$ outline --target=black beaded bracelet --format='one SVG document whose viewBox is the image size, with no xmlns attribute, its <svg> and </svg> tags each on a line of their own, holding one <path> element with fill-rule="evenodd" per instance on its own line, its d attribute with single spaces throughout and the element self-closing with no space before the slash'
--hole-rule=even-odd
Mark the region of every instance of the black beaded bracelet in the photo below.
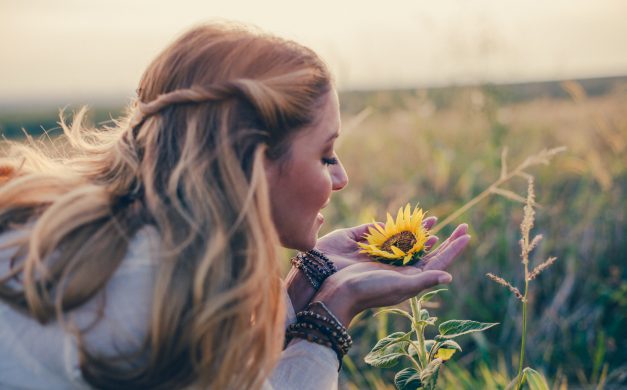
<svg viewBox="0 0 627 390">
<path fill-rule="evenodd" d="M 317 301 L 309 304 L 307 310 L 297 313 L 297 322 L 288 326 L 286 333 L 285 347 L 294 338 L 300 338 L 322 345 L 332 348 L 335 352 L 339 361 L 339 365 L 338 372 L 341 369 L 343 356 L 346 355 L 352 344 L 352 339 L 346 329 L 326 306 L 323 302 Z M 316 306 L 320 307 L 328 316 L 317 313 L 309 309 Z"/>
<path fill-rule="evenodd" d="M 300 322 L 295 324 L 289 325 L 291 326 L 290 330 L 308 332 L 308 330 L 316 330 L 323 335 L 332 339 L 336 342 L 335 344 L 341 351 L 343 356 L 346 354 L 352 345 L 352 341 L 349 335 L 339 332 L 335 329 L 315 322 Z M 333 342 L 332 344 L 328 346 L 333 347 Z"/>
<path fill-rule="evenodd" d="M 302 271 L 305 276 L 313 287 L 318 290 L 327 277 L 338 271 L 331 260 L 318 250 L 313 249 L 305 253 L 301 252 L 291 259 L 291 263 L 298 269 Z"/>
</svg>

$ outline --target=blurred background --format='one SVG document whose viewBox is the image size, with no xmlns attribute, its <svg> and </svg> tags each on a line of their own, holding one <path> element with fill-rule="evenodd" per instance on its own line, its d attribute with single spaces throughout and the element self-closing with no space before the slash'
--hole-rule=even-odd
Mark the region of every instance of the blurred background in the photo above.
<svg viewBox="0 0 627 390">
<path fill-rule="evenodd" d="M 338 149 L 350 176 L 350 185 L 334 199 L 323 231 L 378 219 L 407 202 L 417 203 L 442 220 L 499 178 L 502 149 L 508 148 L 507 166 L 513 167 L 544 148 L 568 146 L 550 165 L 532 168 L 539 205 L 534 231 L 546 237 L 532 257 L 534 265 L 553 254 L 559 261 L 531 284 L 526 364 L 544 373 L 553 389 L 627 388 L 626 320 L 627 306 L 625 195 L 627 188 L 627 2 L 620 0 L 487 1 L 469 0 L 362 2 L 357 0 L 305 2 L 270 0 L 262 2 L 245 1 L 77 0 L 0 0 L 0 133 L 7 138 L 58 134 L 58 111 L 90 104 L 92 122 L 102 124 L 117 116 L 132 97 L 143 69 L 163 47 L 191 25 L 209 20 L 224 19 L 244 22 L 308 45 L 324 57 L 335 74 L 340 89 L 344 130 Z M 521 288 L 523 284 L 518 244 L 522 204 L 493 194 L 453 222 L 469 222 L 473 241 L 463 257 L 452 270 L 456 280 L 430 310 L 438 318 L 500 322 L 499 326 L 477 336 L 461 339 L 464 351 L 444 366 L 439 384 L 445 389 L 501 389 L 516 373 L 520 333 L 521 307 L 508 291 L 486 279 L 486 272 L 497 273 Z M 391 389 L 395 370 L 368 367 L 362 359 L 379 337 L 408 326 L 400 320 L 367 312 L 351 327 L 356 343 L 346 359 L 340 382 L 343 389 Z M 515 178 L 504 187 L 524 197 L 527 182 Z M 450 233 L 453 224 L 444 228 L 440 236 Z"/>
</svg>

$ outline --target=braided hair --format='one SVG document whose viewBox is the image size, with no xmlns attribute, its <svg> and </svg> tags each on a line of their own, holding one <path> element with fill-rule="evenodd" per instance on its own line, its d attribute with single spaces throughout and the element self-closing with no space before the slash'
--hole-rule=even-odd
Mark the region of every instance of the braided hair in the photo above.
<svg viewBox="0 0 627 390">
<path fill-rule="evenodd" d="M 114 127 L 102 129 L 87 128 L 82 121 L 86 111 L 81 109 L 70 125 L 61 117 L 65 140 L 62 151 L 55 155 L 37 145 L 10 144 L 9 152 L 0 159 L 0 231 L 18 226 L 30 233 L 10 243 L 19 246 L 21 255 L 11 260 L 10 272 L 0 279 L 0 298 L 43 323 L 56 320 L 69 323 L 68 312 L 99 296 L 123 258 L 130 240 L 143 226 L 154 226 L 161 240 L 147 332 L 138 349 L 112 358 L 89 349 L 82 338 L 87 329 L 67 328 L 77 336 L 82 375 L 94 387 L 123 389 L 199 387 L 259 389 L 281 351 L 283 311 L 277 256 L 278 239 L 271 218 L 263 158 L 287 159 L 292 136 L 312 122 L 332 82 L 327 68 L 314 52 L 298 44 L 234 24 L 207 24 L 191 29 L 166 48 L 149 66 L 141 79 L 137 98 Z M 10 281 L 17 277 L 25 281 L 21 287 Z"/>
</svg>

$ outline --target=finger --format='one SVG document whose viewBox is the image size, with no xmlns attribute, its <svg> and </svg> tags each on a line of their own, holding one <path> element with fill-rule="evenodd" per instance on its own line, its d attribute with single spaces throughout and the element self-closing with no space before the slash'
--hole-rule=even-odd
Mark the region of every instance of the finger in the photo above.
<svg viewBox="0 0 627 390">
<path fill-rule="evenodd" d="M 448 247 L 454 240 L 467 234 L 468 229 L 468 225 L 464 223 L 457 226 L 453 232 L 441 245 L 432 252 L 424 257 L 425 261 L 432 257 L 440 253 Z"/>
<path fill-rule="evenodd" d="M 470 239 L 470 235 L 464 235 L 459 237 L 454 240 L 443 250 L 435 256 L 431 257 L 428 261 L 424 267 L 425 270 L 443 270 L 449 267 L 452 262 L 454 261 L 457 256 L 467 245 Z"/>
<path fill-rule="evenodd" d="M 369 233 L 369 228 L 375 228 L 375 225 L 384 226 L 383 222 L 373 222 L 371 223 L 367 223 L 353 227 L 347 229 L 347 232 L 350 238 L 351 238 L 355 241 L 360 241 L 364 239 L 365 234 Z"/>
<path fill-rule="evenodd" d="M 431 250 L 434 245 L 438 242 L 439 238 L 436 236 L 430 236 L 425 243 L 425 250 L 427 251 Z"/>
<path fill-rule="evenodd" d="M 448 283 L 452 282 L 452 276 L 446 272 L 438 270 L 430 270 L 413 275 L 402 277 L 403 282 L 399 284 L 398 288 L 400 288 L 404 296 L 411 297 L 415 296 L 422 291 L 439 284 Z"/>
<path fill-rule="evenodd" d="M 437 218 L 438 217 L 433 216 L 426 218 L 423 222 L 423 227 L 428 230 L 432 228 L 435 224 L 437 222 Z"/>
</svg>

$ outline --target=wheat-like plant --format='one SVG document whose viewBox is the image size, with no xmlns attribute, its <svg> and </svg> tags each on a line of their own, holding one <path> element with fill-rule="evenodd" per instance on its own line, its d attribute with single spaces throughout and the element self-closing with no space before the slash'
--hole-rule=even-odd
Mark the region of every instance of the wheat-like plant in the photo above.
<svg viewBox="0 0 627 390">
<path fill-rule="evenodd" d="M 381 338 L 365 358 L 366 363 L 378 367 L 393 367 L 403 358 L 411 362 L 411 366 L 399 371 L 395 378 L 395 384 L 398 389 L 421 389 L 428 390 L 435 389 L 440 368 L 444 361 L 451 357 L 456 350 L 461 352 L 461 348 L 452 338 L 470 333 L 482 331 L 496 325 L 495 323 L 483 323 L 465 320 L 450 320 L 440 324 L 438 328 L 440 333 L 434 340 L 426 340 L 424 333 L 426 327 L 435 325 L 437 317 L 430 317 L 429 312 L 421 307 L 422 303 L 430 299 L 441 290 L 436 290 L 410 299 L 411 313 L 398 309 L 385 309 L 378 313 L 390 313 L 400 315 L 411 321 L 411 329 L 407 332 L 396 332 Z M 551 149 L 546 149 L 535 155 L 528 157 L 512 171 L 507 170 L 507 148 L 502 152 L 500 177 L 486 189 L 458 209 L 431 230 L 432 235 L 456 219 L 483 199 L 492 194 L 500 195 L 509 199 L 525 203 L 523 220 L 521 226 L 522 237 L 520 241 L 522 262 L 525 268 L 525 284 L 524 293 L 503 278 L 490 273 L 487 277 L 508 288 L 523 304 L 523 331 L 519 371 L 516 379 L 509 384 L 517 383 L 517 390 L 521 387 L 524 377 L 534 389 L 547 389 L 545 380 L 539 373 L 529 368 L 522 369 L 526 328 L 528 283 L 557 260 L 553 256 L 529 271 L 529 254 L 538 244 L 543 236 L 537 235 L 530 241 L 529 236 L 534 223 L 535 207 L 540 207 L 536 203 L 532 176 L 525 171 L 534 165 L 548 164 L 555 155 L 565 150 L 565 146 Z M 527 198 L 523 198 L 515 193 L 501 187 L 515 177 L 522 177 L 528 180 Z"/>
<path fill-rule="evenodd" d="M 534 208 L 535 202 L 534 180 L 532 176 L 527 176 L 528 183 L 527 192 L 526 203 L 524 207 L 524 215 L 520 226 L 521 232 L 521 238 L 519 242 L 521 249 L 521 260 L 524 270 L 524 291 L 522 294 L 519 289 L 503 278 L 491 273 L 486 274 L 489 278 L 497 283 L 506 287 L 512 292 L 515 297 L 521 301 L 523 306 L 522 315 L 522 332 L 518 373 L 511 385 L 516 384 L 516 389 L 521 389 L 525 375 L 530 383 L 534 380 L 538 381 L 539 388 L 547 388 L 545 379 L 537 372 L 529 368 L 523 370 L 525 350 L 525 346 L 527 326 L 528 292 L 529 283 L 556 261 L 557 257 L 551 257 L 536 266 L 530 272 L 529 261 L 529 255 L 542 239 L 542 235 L 537 235 L 530 239 L 530 235 L 535 221 L 535 212 Z"/>
</svg>

